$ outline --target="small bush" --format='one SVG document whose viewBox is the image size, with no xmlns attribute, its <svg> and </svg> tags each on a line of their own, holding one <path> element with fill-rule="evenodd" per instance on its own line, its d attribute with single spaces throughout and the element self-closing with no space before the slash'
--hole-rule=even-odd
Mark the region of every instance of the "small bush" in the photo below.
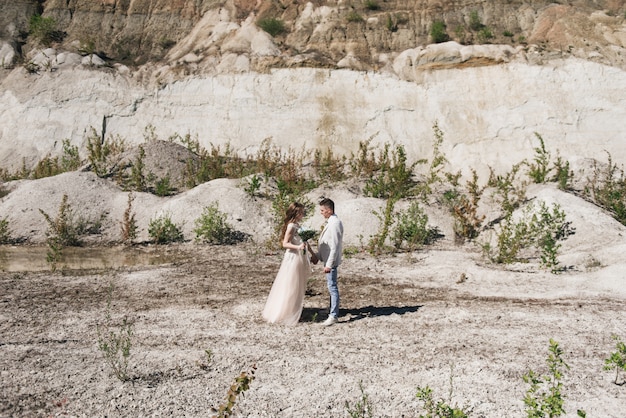
<svg viewBox="0 0 626 418">
<path fill-rule="evenodd" d="M 361 394 L 360 400 L 356 401 L 354 405 L 350 405 L 348 401 L 345 402 L 345 406 L 347 411 L 350 418 L 373 418 L 373 408 L 368 396 L 364 390 L 362 381 L 359 382 L 359 387 Z"/>
<path fill-rule="evenodd" d="M 135 217 L 135 214 L 132 210 L 132 203 L 134 200 L 134 196 L 131 192 L 128 195 L 127 207 L 124 212 L 123 219 L 121 225 L 121 231 L 122 241 L 125 243 L 131 243 L 137 236 L 137 232 L 138 228 Z"/>
<path fill-rule="evenodd" d="M 626 383 L 624 380 L 621 384 L 618 381 L 620 371 L 626 372 L 626 344 L 622 341 L 620 337 L 616 335 L 612 335 L 612 339 L 616 341 L 616 351 L 612 353 L 609 358 L 605 359 L 605 363 L 604 368 L 605 371 L 615 370 L 616 373 L 614 383 L 622 385 Z"/>
<path fill-rule="evenodd" d="M 395 227 L 392 234 L 395 247 L 399 250 L 405 242 L 410 251 L 411 251 L 421 246 L 430 244 L 440 235 L 438 229 L 433 227 L 428 227 L 428 217 L 424 212 L 417 201 L 414 201 L 405 212 L 400 213 Z"/>
<path fill-rule="evenodd" d="M 441 21 L 434 21 L 431 27 L 430 34 L 431 38 L 434 43 L 439 43 L 446 42 L 450 39 L 448 34 L 447 34 L 445 22 Z"/>
<path fill-rule="evenodd" d="M 156 244 L 163 244 L 183 241 L 184 239 L 182 228 L 172 222 L 170 214 L 166 214 L 151 220 L 150 219 L 148 231 L 149 235 Z"/>
<path fill-rule="evenodd" d="M 365 0 L 364 5 L 364 6 L 367 10 L 374 11 L 380 10 L 381 7 L 379 3 L 375 0 Z"/>
<path fill-rule="evenodd" d="M 524 398 L 524 403 L 526 406 L 526 413 L 529 418 L 557 417 L 565 414 L 563 388 L 561 381 L 564 375 L 564 371 L 569 369 L 569 367 L 562 358 L 563 351 L 555 340 L 550 339 L 549 355 L 546 361 L 548 366 L 548 374 L 541 376 L 530 370 L 523 376 L 523 380 L 530 385 Z M 585 412 L 579 410 L 578 415 L 584 418 Z"/>
<path fill-rule="evenodd" d="M 125 149 L 125 145 L 124 140 L 119 137 L 109 138 L 103 140 L 92 126 L 90 135 L 87 138 L 87 143 L 88 159 L 91 166 L 91 170 L 100 177 L 104 177 L 107 173 L 107 163 L 110 157 L 122 153 Z"/>
<path fill-rule="evenodd" d="M 235 382 L 231 386 L 228 391 L 225 402 L 221 404 L 217 410 L 217 414 L 211 418 L 225 418 L 233 416 L 233 410 L 235 406 L 238 395 L 243 395 L 250 387 L 250 385 L 255 378 L 256 365 L 253 365 L 249 371 L 245 371 L 235 378 Z"/>
<path fill-rule="evenodd" d="M 585 195 L 590 198 L 597 205 L 611 212 L 612 216 L 622 224 L 626 226 L 626 179 L 623 169 L 619 169 L 616 164 L 613 164 L 611 157 L 609 153 L 607 167 L 602 170 L 595 164 L 592 178 L 588 180 L 588 184 L 585 188 Z"/>
<path fill-rule="evenodd" d="M 169 175 L 165 175 L 167 176 L 163 177 L 156 181 L 154 189 L 154 194 L 158 196 L 164 197 L 172 195 L 175 191 L 175 188 L 171 184 Z"/>
<path fill-rule="evenodd" d="M 45 46 L 49 46 L 54 42 L 63 41 L 64 33 L 58 30 L 57 29 L 57 23 L 55 19 L 51 17 L 43 17 L 38 14 L 31 16 L 29 23 L 29 36 L 33 38 L 37 42 Z"/>
<path fill-rule="evenodd" d="M 553 204 L 551 210 L 542 202 L 537 209 L 533 204 L 527 207 L 519 220 L 515 221 L 510 213 L 502 220 L 497 236 L 497 248 L 494 255 L 491 250 L 490 244 L 485 244 L 484 248 L 493 262 L 500 263 L 510 263 L 518 261 L 526 261 L 527 257 L 522 256 L 522 251 L 528 249 L 534 250 L 539 252 L 542 267 L 549 268 L 554 274 L 561 270 L 557 257 L 560 242 L 575 232 L 570 223 L 565 220 L 566 216 L 558 204 Z"/>
<path fill-rule="evenodd" d="M 353 23 L 359 23 L 364 21 L 363 17 L 357 12 L 353 10 L 351 10 L 346 16 L 347 23 L 348 22 Z"/>
<path fill-rule="evenodd" d="M 11 231 L 9 227 L 9 222 L 7 217 L 0 219 L 0 244 L 7 244 L 11 242 L 12 240 L 11 235 Z"/>
<path fill-rule="evenodd" d="M 271 17 L 260 19 L 257 23 L 260 28 L 269 34 L 273 37 L 283 34 L 286 30 L 285 25 L 283 21 L 279 19 Z"/>
<path fill-rule="evenodd" d="M 114 374 L 120 381 L 124 382 L 129 380 L 128 369 L 128 364 L 131 352 L 133 331 L 134 324 L 125 317 L 122 319 L 121 323 L 117 323 L 112 320 L 111 313 L 111 302 L 113 286 L 111 283 L 108 290 L 107 305 L 104 322 L 97 325 L 98 343 L 98 349 L 102 354 L 106 362 L 111 368 Z"/>
<path fill-rule="evenodd" d="M 534 133 L 540 142 L 540 146 L 535 148 L 535 155 L 533 159 L 533 162 L 529 164 L 529 170 L 528 174 L 535 183 L 540 184 L 545 183 L 548 179 L 549 168 L 550 158 L 550 153 L 546 150 L 544 140 L 538 133 Z"/>
<path fill-rule="evenodd" d="M 406 152 L 402 145 L 397 145 L 394 151 L 389 152 L 390 145 L 386 143 L 378 158 L 378 171 L 371 177 L 367 180 L 363 191 L 366 196 L 381 198 L 390 198 L 397 199 L 412 196 L 415 191 L 415 187 L 416 183 L 413 179 L 413 171 L 418 162 L 408 164 Z"/>
<path fill-rule="evenodd" d="M 469 25 L 470 29 L 474 31 L 478 31 L 482 29 L 484 26 L 477 11 L 474 10 L 470 12 L 469 21 Z"/>
<path fill-rule="evenodd" d="M 197 240 L 213 244 L 228 244 L 233 242 L 233 228 L 226 222 L 227 215 L 219 210 L 218 203 L 214 201 L 214 203 L 204 208 L 201 216 L 195 220 L 195 227 L 194 231 Z"/>
</svg>

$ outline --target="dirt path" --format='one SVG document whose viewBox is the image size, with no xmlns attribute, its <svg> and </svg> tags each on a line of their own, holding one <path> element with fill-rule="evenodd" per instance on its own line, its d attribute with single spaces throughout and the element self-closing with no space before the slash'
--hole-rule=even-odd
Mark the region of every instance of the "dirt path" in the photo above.
<svg viewBox="0 0 626 418">
<path fill-rule="evenodd" d="M 537 281 L 536 273 L 505 273 L 515 277 L 509 296 L 484 294 L 478 273 L 470 276 L 470 287 L 450 280 L 447 267 L 435 271 L 424 257 L 411 265 L 400 259 L 375 260 L 365 256 L 348 259 L 340 272 L 343 310 L 340 324 L 325 329 L 317 323 L 325 318 L 327 292 L 318 270 L 310 282 L 302 322 L 293 328 L 267 325 L 258 317 L 280 261 L 279 254 L 266 255 L 248 246 L 214 247 L 188 245 L 177 248 L 177 261 L 166 265 L 91 271 L 0 273 L 0 370 L 2 382 L 0 416 L 206 416 L 224 400 L 227 390 L 239 373 L 256 365 L 256 377 L 247 393 L 237 401 L 238 415 L 252 417 L 346 417 L 350 408 L 361 399 L 360 381 L 376 417 L 416 417 L 423 412 L 416 396 L 417 387 L 431 386 L 436 397 L 448 398 L 476 417 L 525 417 L 523 399 L 527 386 L 521 379 L 529 368 L 544 374 L 550 338 L 558 340 L 570 369 L 563 379 L 567 416 L 576 416 L 576 409 L 585 409 L 589 417 L 622 417 L 626 406 L 626 388 L 612 384 L 614 374 L 602 371 L 603 361 L 616 348 L 610 333 L 622 334 L 626 328 L 623 299 L 589 293 L 540 298 L 527 296 L 543 289 L 525 288 L 518 282 L 521 274 L 531 285 Z M 110 313 L 114 320 L 127 315 L 134 323 L 129 371 L 132 381 L 123 383 L 112 376 L 97 347 L 97 326 L 105 320 L 110 283 L 112 287 Z"/>
</svg>

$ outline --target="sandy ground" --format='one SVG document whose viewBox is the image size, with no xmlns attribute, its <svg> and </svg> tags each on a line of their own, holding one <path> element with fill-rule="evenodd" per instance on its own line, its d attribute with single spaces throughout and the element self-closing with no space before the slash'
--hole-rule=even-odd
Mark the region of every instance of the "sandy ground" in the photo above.
<svg viewBox="0 0 626 418">
<path fill-rule="evenodd" d="M 327 293 L 319 266 L 308 288 L 302 320 L 296 327 L 268 326 L 259 316 L 280 260 L 280 253 L 266 253 L 250 243 L 224 247 L 185 244 L 160 250 L 176 261 L 160 265 L 51 272 L 5 272 L 0 275 L 0 366 L 2 382 L 0 416 L 209 416 L 211 408 L 220 406 L 236 376 L 256 366 L 255 379 L 236 405 L 236 416 L 263 417 L 345 417 L 362 398 L 360 382 L 375 417 L 415 417 L 425 413 L 415 395 L 418 387 L 430 386 L 436 396 L 463 407 L 475 417 L 524 417 L 523 397 L 527 388 L 521 377 L 530 369 L 544 374 L 550 338 L 557 340 L 570 367 L 563 378 L 566 416 L 576 416 L 576 409 L 584 409 L 590 417 L 624 417 L 626 388 L 612 383 L 614 374 L 602 370 L 603 362 L 615 348 L 611 333 L 623 336 L 626 325 L 623 288 L 619 291 L 589 283 L 586 272 L 555 276 L 544 272 L 496 271 L 482 264 L 479 253 L 443 248 L 378 260 L 360 253 L 346 260 L 341 270 L 342 314 L 338 325 L 326 328 L 318 323 L 326 317 Z M 126 315 L 134 325 L 128 370 L 131 380 L 124 383 L 114 377 L 98 349 L 97 325 L 104 323 L 107 310 L 115 321 Z M 110 308 L 107 304 L 109 286 L 113 285 Z M 468 278 L 460 281 L 460 265 Z M 156 251 L 147 247 L 133 251 Z"/>
<path fill-rule="evenodd" d="M 426 413 L 416 395 L 418 387 L 431 387 L 435 398 L 463 408 L 472 417 L 525 417 L 523 398 L 528 387 L 521 377 L 530 370 L 546 375 L 549 340 L 556 339 L 570 368 L 562 376 L 565 416 L 574 417 L 580 408 L 590 417 L 626 417 L 626 387 L 614 384 L 615 373 L 603 370 L 604 361 L 615 349 L 614 333 L 626 341 L 626 229 L 597 207 L 575 195 L 546 184 L 528 189 L 528 200 L 560 204 L 575 230 L 558 252 L 565 271 L 556 275 L 541 269 L 535 259 L 528 263 L 499 266 L 487 262 L 476 243 L 455 243 L 448 211 L 426 204 L 430 224 L 437 226 L 445 237 L 419 251 L 376 258 L 360 250 L 345 259 L 340 269 L 341 315 L 339 324 L 326 328 L 320 325 L 327 315 L 328 296 L 320 266 L 314 267 L 300 324 L 291 328 L 263 323 L 260 314 L 283 254 L 264 245 L 271 228 L 270 201 L 247 196 L 238 180 L 215 180 L 169 198 L 137 193 L 133 206 L 140 229 L 139 243 L 131 247 L 115 246 L 128 195 L 111 182 L 84 171 L 33 181 L 23 180 L 4 185 L 11 192 L 0 200 L 0 217 L 5 217 L 20 245 L 0 247 L 0 417 L 132 417 L 147 416 L 206 417 L 224 402 L 230 386 L 241 373 L 256 368 L 255 377 L 246 393 L 236 399 L 235 417 L 347 417 L 366 396 L 374 417 L 416 417 Z M 45 261 L 45 221 L 38 209 L 54 216 L 64 193 L 77 214 L 91 219 L 106 214 L 101 234 L 89 241 L 84 249 L 66 253 L 67 260 L 53 273 Z M 345 225 L 345 246 L 353 251 L 376 230 L 377 218 L 374 214 L 385 202 L 360 195 L 347 185 L 311 191 L 311 201 L 323 194 L 334 199 Z M 251 239 L 233 246 L 209 246 L 190 239 L 195 219 L 210 202 L 218 202 L 233 227 Z M 97 345 L 108 315 L 114 325 L 109 329 L 119 334 L 121 320 L 126 316 L 133 326 L 127 382 L 117 380 Z M 148 221 L 163 212 L 182 225 L 188 242 L 160 247 L 146 244 Z M 485 225 L 498 214 L 484 206 Z M 314 226 L 322 224 L 319 213 L 306 221 Z"/>
</svg>

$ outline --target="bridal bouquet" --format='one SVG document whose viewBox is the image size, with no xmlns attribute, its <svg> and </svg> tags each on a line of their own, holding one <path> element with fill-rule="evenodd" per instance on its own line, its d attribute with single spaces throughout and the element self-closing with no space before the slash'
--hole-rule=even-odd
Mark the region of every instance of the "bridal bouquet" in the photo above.
<svg viewBox="0 0 626 418">
<path fill-rule="evenodd" d="M 318 235 L 318 231 L 315 230 L 307 227 L 300 227 L 298 230 L 298 234 L 303 242 L 305 242 L 305 243 L 309 240 L 314 238 Z M 302 253 L 306 254 L 306 246 Z"/>
</svg>

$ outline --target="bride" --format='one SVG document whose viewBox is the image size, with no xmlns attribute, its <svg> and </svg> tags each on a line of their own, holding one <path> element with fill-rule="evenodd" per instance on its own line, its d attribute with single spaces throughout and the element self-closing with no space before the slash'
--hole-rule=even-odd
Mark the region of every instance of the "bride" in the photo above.
<svg viewBox="0 0 626 418">
<path fill-rule="evenodd" d="M 305 244 L 297 233 L 305 213 L 305 208 L 303 204 L 294 202 L 287 208 L 281 232 L 282 239 L 282 247 L 286 249 L 283 259 L 267 299 L 262 315 L 267 322 L 288 325 L 294 325 L 298 323 L 302 312 L 307 281 L 311 275 L 311 267 L 304 251 Z"/>
</svg>

